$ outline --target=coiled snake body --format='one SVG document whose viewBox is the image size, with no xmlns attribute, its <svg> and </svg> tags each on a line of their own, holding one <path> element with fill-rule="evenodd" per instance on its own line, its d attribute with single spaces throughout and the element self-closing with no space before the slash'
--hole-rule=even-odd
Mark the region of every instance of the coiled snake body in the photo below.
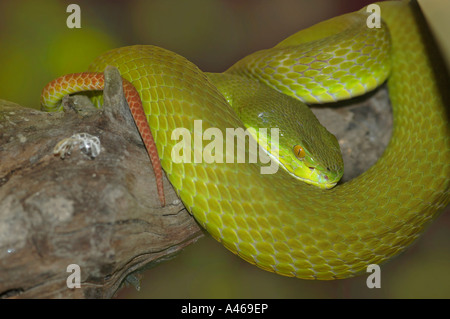
<svg viewBox="0 0 450 319">
<path fill-rule="evenodd" d="M 425 226 L 449 203 L 450 159 L 450 133 L 446 104 L 449 100 L 440 89 L 445 80 L 438 77 L 446 71 L 433 68 L 433 58 L 415 6 L 407 2 L 380 2 L 381 17 L 389 28 L 390 35 L 386 35 L 385 25 L 380 29 L 369 29 L 366 25 L 366 10 L 336 18 L 296 34 L 272 49 L 261 51 L 245 58 L 227 71 L 225 77 L 241 76 L 273 87 L 278 91 L 309 102 L 326 102 L 362 94 L 380 84 L 389 74 L 388 87 L 393 107 L 394 127 L 390 144 L 378 162 L 361 176 L 328 190 L 320 189 L 297 180 L 283 170 L 267 175 L 260 174 L 261 163 L 174 163 L 171 152 L 177 141 L 170 138 L 174 129 L 182 127 L 193 133 L 195 120 L 202 120 L 203 130 L 245 127 L 227 101 L 227 84 L 205 74 L 187 60 L 169 51 L 153 46 L 135 46 L 116 49 L 97 58 L 89 71 L 102 72 L 108 64 L 118 67 L 122 76 L 133 84 L 139 93 L 157 148 L 163 169 L 185 205 L 203 227 L 227 248 L 247 261 L 263 269 L 283 275 L 309 279 L 333 279 L 350 277 L 366 269 L 369 264 L 380 264 L 401 252 L 421 234 Z M 53 112 L 59 109 L 58 102 L 64 94 L 86 89 L 88 73 L 84 73 L 63 86 L 64 78 L 51 82 L 43 91 L 43 108 Z M 390 38 L 392 45 L 388 57 L 385 50 Z M 243 86 L 233 85 L 234 90 L 245 90 Z M 247 94 L 241 91 L 232 94 Z"/>
</svg>

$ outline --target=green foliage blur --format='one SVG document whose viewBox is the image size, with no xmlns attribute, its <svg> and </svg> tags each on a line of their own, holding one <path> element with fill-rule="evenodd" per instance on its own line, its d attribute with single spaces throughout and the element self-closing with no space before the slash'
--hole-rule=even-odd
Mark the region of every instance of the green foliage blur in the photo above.
<svg viewBox="0 0 450 319">
<path fill-rule="evenodd" d="M 331 17 L 340 7 L 329 0 L 319 0 L 313 6 L 311 0 L 284 0 L 278 3 L 274 1 L 204 0 L 177 1 L 155 0 L 110 1 L 106 0 L 81 0 L 75 2 L 81 9 L 81 29 L 71 29 L 67 27 L 66 20 L 71 13 L 66 12 L 67 6 L 75 1 L 68 0 L 0 0 L 0 98 L 12 101 L 28 107 L 39 108 L 39 95 L 46 83 L 63 74 L 85 71 L 87 67 L 94 58 L 103 52 L 121 46 L 137 44 L 152 44 L 171 50 L 184 56 L 206 71 L 219 72 L 224 70 L 239 58 L 255 50 L 272 46 L 291 33 L 309 25 L 321 18 Z"/>
<path fill-rule="evenodd" d="M 67 29 L 66 24 L 67 15 L 66 10 L 67 4 L 63 1 L 29 1 L 20 0 L 16 1 L 0 1 L 0 98 L 12 101 L 28 107 L 39 108 L 40 93 L 45 84 L 54 78 L 67 73 L 84 71 L 94 57 L 104 51 L 116 46 L 120 43 L 106 32 L 106 25 L 102 30 L 102 26 L 95 23 L 87 24 L 80 29 Z"/>
</svg>

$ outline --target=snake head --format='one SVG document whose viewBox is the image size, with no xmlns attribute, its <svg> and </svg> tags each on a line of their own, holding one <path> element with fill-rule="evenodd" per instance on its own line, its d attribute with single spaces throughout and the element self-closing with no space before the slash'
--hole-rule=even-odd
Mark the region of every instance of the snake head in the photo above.
<svg viewBox="0 0 450 319">
<path fill-rule="evenodd" d="M 278 150 L 278 158 L 279 165 L 293 177 L 322 189 L 329 189 L 335 186 L 341 178 L 343 174 L 343 161 L 339 144 L 335 136 L 329 132 L 323 127 L 309 108 L 304 103 L 287 96 L 279 96 L 276 100 L 271 102 L 271 107 L 260 113 L 259 119 L 261 119 L 271 127 L 279 127 Z M 270 140 L 267 143 L 267 151 L 275 149 Z"/>
<path fill-rule="evenodd" d="M 284 160 L 285 169 L 296 178 L 305 182 L 323 189 L 329 189 L 335 186 L 341 178 L 343 174 L 343 166 L 339 161 L 339 157 L 335 162 L 335 164 L 331 163 L 327 163 L 328 161 L 321 163 L 317 161 L 312 157 L 310 152 L 305 149 L 302 145 L 298 144 L 291 149 L 296 159 L 291 156 L 288 157 L 292 160 L 289 164 Z M 334 149 L 336 145 L 332 145 Z M 336 143 L 332 144 L 337 144 L 337 140 Z"/>
<path fill-rule="evenodd" d="M 323 127 L 306 104 L 290 96 L 284 94 L 256 81 L 235 75 L 225 74 L 207 74 L 236 113 L 247 129 L 252 129 L 251 132 L 257 132 L 261 128 L 278 128 L 279 132 L 277 142 L 271 137 L 265 137 L 260 134 L 252 135 L 263 149 L 286 171 L 292 176 L 307 183 L 323 189 L 333 188 L 343 175 L 343 162 L 342 157 L 337 139 Z M 273 150 L 277 150 L 277 154 L 273 154 Z"/>
</svg>

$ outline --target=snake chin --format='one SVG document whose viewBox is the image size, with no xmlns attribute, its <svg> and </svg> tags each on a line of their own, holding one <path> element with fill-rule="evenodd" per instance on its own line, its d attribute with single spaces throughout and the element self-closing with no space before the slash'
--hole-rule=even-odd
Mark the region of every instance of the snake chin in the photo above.
<svg viewBox="0 0 450 319">
<path fill-rule="evenodd" d="M 301 174 L 292 172 L 284 167 L 283 163 L 280 163 L 284 170 L 290 175 L 296 179 L 301 181 L 312 186 L 322 189 L 330 189 L 334 187 L 338 182 L 342 176 L 342 174 L 337 174 L 337 176 L 333 176 L 333 174 L 324 172 L 319 169 L 315 167 L 306 167 L 306 169 L 309 174 Z M 305 172 L 305 170 L 302 171 Z"/>
<path fill-rule="evenodd" d="M 318 177 L 319 183 L 317 186 L 324 189 L 330 189 L 334 187 L 337 184 L 338 180 L 334 181 L 330 181 L 330 179 L 328 175 L 324 174 L 319 174 L 319 179 Z"/>
</svg>

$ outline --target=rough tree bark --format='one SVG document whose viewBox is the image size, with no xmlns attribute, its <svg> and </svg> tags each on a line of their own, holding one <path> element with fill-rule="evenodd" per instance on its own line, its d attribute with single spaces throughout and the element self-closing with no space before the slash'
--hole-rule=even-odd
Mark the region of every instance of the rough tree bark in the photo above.
<svg viewBox="0 0 450 319">
<path fill-rule="evenodd" d="M 49 113 L 23 108 L 15 104 L 2 101 L 0 119 L 0 296 L 9 297 L 44 298 L 48 297 L 93 298 L 107 298 L 112 296 L 126 276 L 145 265 L 152 265 L 172 256 L 202 236 L 202 231 L 183 206 L 167 180 L 164 181 L 167 206 L 160 207 L 153 174 L 148 157 L 123 96 L 120 78 L 108 81 L 105 97 L 105 107 L 101 110 L 83 107 L 80 112 L 74 110 L 73 100 L 65 99 L 65 112 Z M 99 137 L 101 144 L 101 152 L 94 160 L 78 149 L 73 149 L 70 155 L 66 154 L 64 159 L 53 154 L 54 147 L 63 139 L 81 131 Z M 66 282 L 68 275 L 67 266 L 75 263 L 81 267 L 81 289 L 68 289 Z"/>
<path fill-rule="evenodd" d="M 105 106 L 100 110 L 89 106 L 80 97 L 63 99 L 64 113 L 45 113 L 0 100 L 0 297 L 49 298 L 111 298 L 127 276 L 140 269 L 153 266 L 173 256 L 203 235 L 202 231 L 181 203 L 169 182 L 165 178 L 166 207 L 160 206 L 150 162 L 123 96 L 120 77 L 116 69 L 104 71 L 108 79 L 104 95 Z M 387 90 L 383 88 L 352 103 L 341 103 L 341 108 L 322 108 L 314 110 L 320 120 L 340 141 L 346 167 L 345 180 L 353 178 L 372 165 L 384 150 L 390 135 L 391 118 Z M 56 144 L 76 133 L 86 133 L 98 137 L 101 143 L 101 153 L 93 159 L 85 149 L 75 148 L 63 158 L 52 154 Z M 67 270 L 69 264 L 78 264 L 81 270 L 81 289 L 68 289 L 66 280 L 70 274 Z"/>
</svg>

